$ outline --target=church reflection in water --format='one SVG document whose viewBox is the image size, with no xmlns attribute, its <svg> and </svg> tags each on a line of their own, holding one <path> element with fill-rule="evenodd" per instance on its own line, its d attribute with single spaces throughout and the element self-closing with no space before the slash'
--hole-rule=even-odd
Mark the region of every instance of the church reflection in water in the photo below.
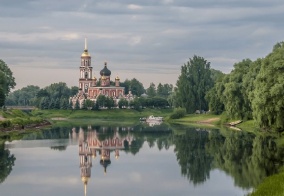
<svg viewBox="0 0 284 196">
<path fill-rule="evenodd" d="M 89 125 L 87 133 L 81 127 L 78 134 L 75 128 L 72 129 L 72 134 L 71 136 L 74 143 L 78 138 L 79 147 L 80 169 L 81 178 L 84 185 L 85 196 L 86 194 L 88 181 L 91 177 L 92 158 L 96 158 L 98 152 L 100 165 L 104 168 L 103 170 L 106 175 L 107 168 L 111 163 L 111 158 L 110 156 L 111 152 L 114 152 L 115 158 L 118 159 L 119 155 L 119 150 L 125 149 L 125 141 L 130 147 L 133 140 L 134 140 L 133 135 L 128 132 L 123 138 L 119 133 L 118 129 L 114 130 L 112 135 L 107 138 L 101 139 L 99 137 L 99 133 L 97 130 L 93 130 Z M 127 128 L 122 128 L 126 131 L 127 131 Z M 104 131 L 104 128 L 101 129 Z"/>
</svg>

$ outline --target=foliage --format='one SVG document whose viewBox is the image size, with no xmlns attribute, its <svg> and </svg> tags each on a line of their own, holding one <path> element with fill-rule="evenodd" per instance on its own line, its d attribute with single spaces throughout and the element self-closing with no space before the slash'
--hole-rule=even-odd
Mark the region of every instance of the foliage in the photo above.
<svg viewBox="0 0 284 196">
<path fill-rule="evenodd" d="M 131 100 L 129 104 L 130 106 L 131 107 L 136 110 L 139 111 L 143 110 L 142 109 L 141 102 L 140 104 L 139 98 L 134 98 L 134 100 Z"/>
<path fill-rule="evenodd" d="M 212 112 L 216 114 L 219 114 L 225 111 L 228 119 L 237 119 L 248 120 L 253 119 L 255 122 L 256 128 L 260 128 L 263 130 L 272 130 L 280 132 L 284 130 L 284 98 L 283 100 L 284 92 L 284 77 L 283 79 L 284 71 L 284 42 L 280 42 L 275 45 L 272 52 L 263 59 L 258 59 L 254 61 L 247 59 L 235 64 L 233 69 L 230 74 L 225 75 L 222 79 L 217 79 L 213 88 L 212 87 L 206 95 L 206 99 L 209 103 L 209 107 Z"/>
<path fill-rule="evenodd" d="M 249 68 L 252 62 L 250 59 L 246 59 L 241 62 L 234 65 L 234 70 L 227 76 L 228 78 L 226 83 L 224 84 L 223 99 L 222 99 L 227 113 L 231 118 L 236 119 L 240 118 L 241 119 L 251 119 L 251 110 L 249 102 L 248 95 L 246 94 L 246 90 L 243 85 L 243 80 L 244 76 L 248 73 Z"/>
<path fill-rule="evenodd" d="M 211 64 L 201 57 L 195 56 L 191 59 L 181 67 L 181 74 L 178 79 L 176 86 L 176 93 L 177 105 L 185 108 L 188 113 L 192 113 L 197 110 L 208 110 L 208 104 L 205 99 L 205 95 L 212 86 L 213 88 L 214 82 L 211 77 L 210 65 Z"/>
<path fill-rule="evenodd" d="M 5 95 L 4 91 L 2 87 L 0 87 L 0 109 L 3 105 L 4 107 L 6 97 L 5 96 Z"/>
<path fill-rule="evenodd" d="M 178 119 L 184 117 L 186 114 L 186 110 L 183 108 L 178 108 L 174 109 L 174 110 L 173 114 L 170 115 L 170 119 Z"/>
<path fill-rule="evenodd" d="M 150 88 L 147 88 L 146 92 L 149 97 L 153 97 L 156 96 L 157 92 L 156 94 L 156 87 L 154 83 L 151 83 L 149 87 Z"/>
<path fill-rule="evenodd" d="M 94 102 L 88 99 L 85 101 L 85 104 L 88 109 L 93 107 L 94 106 Z"/>
<path fill-rule="evenodd" d="M 175 151 L 178 163 L 181 167 L 181 174 L 187 178 L 191 182 L 195 185 L 200 184 L 210 177 L 211 164 L 213 160 L 213 155 L 206 152 L 206 144 L 208 141 L 208 131 L 197 131 L 192 128 L 188 128 L 185 133 L 186 134 L 180 135 L 175 135 L 173 140 L 175 147 L 174 151 Z"/>
<path fill-rule="evenodd" d="M 215 80 L 215 84 L 214 85 L 206 94 L 205 99 L 207 100 L 209 107 L 210 112 L 211 112 L 214 114 L 221 114 L 224 110 L 225 109 L 224 104 L 222 100 L 224 88 L 225 88 L 223 82 L 222 84 L 222 80 L 225 76 L 224 73 L 222 76 L 221 74 L 219 78 Z"/>
<path fill-rule="evenodd" d="M 10 106 L 14 105 L 27 106 L 32 106 L 36 105 L 37 97 L 37 95 L 40 89 L 40 87 L 32 85 L 28 85 L 27 87 L 22 87 L 24 88 L 15 91 L 9 94 L 6 101 L 6 105 L 10 105 Z"/>
<path fill-rule="evenodd" d="M 0 143 L 0 176 L 0 183 L 3 183 L 7 177 L 11 172 L 14 165 L 14 163 L 16 159 L 12 153 L 11 155 L 9 149 L 5 149 L 5 147 L 4 143 Z"/>
<path fill-rule="evenodd" d="M 260 70 L 258 75 L 256 76 L 255 87 L 252 98 L 253 116 L 258 126 L 264 129 L 272 129 L 278 131 L 284 131 L 284 98 L 283 100 L 284 94 L 284 58 L 283 54 L 284 52 L 284 46 L 283 42 L 275 48 L 274 46 L 274 51 L 270 54 L 262 61 Z"/>
<path fill-rule="evenodd" d="M 12 72 L 5 62 L 1 59 L 0 60 L 0 88 L 2 88 L 4 92 L 5 96 L 7 96 L 10 91 L 10 90 L 14 88 L 16 84 L 15 81 L 15 77 L 14 79 L 13 74 Z"/>
<path fill-rule="evenodd" d="M 163 84 L 159 83 L 157 87 L 157 95 L 158 97 L 167 98 L 169 97 L 169 94 L 170 96 L 173 90 L 173 85 L 171 84 Z"/>
<path fill-rule="evenodd" d="M 123 98 L 119 100 L 118 105 L 120 109 L 123 108 L 129 107 L 128 106 L 128 101 L 125 99 Z"/>
<path fill-rule="evenodd" d="M 131 80 L 126 79 L 125 81 L 120 83 L 121 88 L 122 87 L 125 87 L 125 93 L 128 94 L 130 90 L 132 94 L 137 96 L 141 96 L 145 91 L 143 84 L 136 79 L 137 78 L 134 78 Z"/>
</svg>

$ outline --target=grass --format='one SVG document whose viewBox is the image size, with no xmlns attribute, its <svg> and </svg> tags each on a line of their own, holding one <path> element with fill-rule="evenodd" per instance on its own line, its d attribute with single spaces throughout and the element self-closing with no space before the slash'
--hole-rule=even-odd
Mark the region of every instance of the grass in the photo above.
<svg viewBox="0 0 284 196">
<path fill-rule="evenodd" d="M 139 124 L 139 120 L 136 119 L 135 121 L 133 120 L 123 120 L 119 121 L 111 120 L 95 119 L 91 119 L 89 118 L 87 119 L 70 119 L 59 121 L 53 121 L 53 124 L 57 126 L 71 127 L 75 126 L 90 125 L 95 125 L 93 124 L 100 125 L 105 125 L 107 124 L 109 126 L 135 126 L 138 122 Z"/>
<path fill-rule="evenodd" d="M 179 119 L 171 120 L 170 119 L 170 123 L 186 125 L 191 126 L 206 127 L 214 125 L 217 125 L 220 118 L 220 115 L 208 114 L 189 114 L 184 117 Z"/>
<path fill-rule="evenodd" d="M 284 194 L 284 169 L 283 167 L 280 173 L 279 173 L 266 178 L 256 189 L 252 194 L 251 192 L 250 196 L 283 196 Z"/>
<path fill-rule="evenodd" d="M 150 115 L 166 117 L 171 114 L 172 110 L 172 109 L 144 109 L 141 111 L 142 112 L 130 109 L 113 109 L 111 110 L 101 110 L 99 111 L 85 110 L 35 110 L 31 113 L 35 116 L 38 116 L 49 119 L 56 118 L 77 119 L 93 119 L 112 120 L 137 120 L 141 117 L 146 117 Z"/>
</svg>

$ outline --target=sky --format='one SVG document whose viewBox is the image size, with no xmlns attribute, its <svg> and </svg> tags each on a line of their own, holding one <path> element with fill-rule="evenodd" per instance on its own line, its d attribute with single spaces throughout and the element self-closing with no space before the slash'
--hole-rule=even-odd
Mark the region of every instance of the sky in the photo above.
<svg viewBox="0 0 284 196">
<path fill-rule="evenodd" d="M 105 61 L 112 72 L 112 80 L 117 76 L 122 80 L 135 78 L 143 83 L 144 87 L 148 88 L 150 83 L 167 83 L 175 85 L 181 70 L 181 66 L 195 55 L 202 57 L 211 63 L 211 68 L 227 73 L 232 70 L 234 64 L 248 58 L 255 60 L 266 56 L 277 42 L 284 41 L 284 0 L 138 0 L 134 1 L 126 0 L 59 0 L 0 0 L 0 59 L 4 60 L 12 71 L 17 83 L 15 89 L 19 89 L 28 85 L 36 85 L 42 88 L 53 83 L 64 82 L 70 87 L 78 85 L 80 57 L 84 49 L 84 41 L 87 37 L 88 49 L 92 57 L 93 75 L 98 78 Z"/>
</svg>

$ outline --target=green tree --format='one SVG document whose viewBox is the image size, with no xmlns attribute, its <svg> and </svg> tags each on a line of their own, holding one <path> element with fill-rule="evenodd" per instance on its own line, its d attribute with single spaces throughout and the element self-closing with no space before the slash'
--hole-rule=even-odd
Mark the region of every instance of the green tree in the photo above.
<svg viewBox="0 0 284 196">
<path fill-rule="evenodd" d="M 0 87 L 0 107 L 4 106 L 5 102 L 5 95 L 4 91 L 2 87 Z"/>
<path fill-rule="evenodd" d="M 133 95 L 140 96 L 145 92 L 145 90 L 143 84 L 140 82 L 135 78 L 134 78 L 131 80 L 126 79 L 125 81 L 120 83 L 120 86 L 125 87 L 125 93 L 128 94 L 130 90 L 131 91 Z"/>
<path fill-rule="evenodd" d="M 87 99 L 85 103 L 87 108 L 87 109 L 91 109 L 94 105 L 94 102 L 92 100 L 88 99 Z"/>
<path fill-rule="evenodd" d="M 173 85 L 171 84 L 166 84 L 162 85 L 160 82 L 157 87 L 157 96 L 165 98 L 169 98 L 167 97 L 172 93 L 173 89 Z"/>
<path fill-rule="evenodd" d="M 214 82 L 214 86 L 206 93 L 205 99 L 207 100 L 209 107 L 209 109 L 212 113 L 217 114 L 221 114 L 225 109 L 225 107 L 223 101 L 223 93 L 225 88 L 223 83 L 223 79 L 224 79 L 226 75 L 221 72 L 217 71 L 218 70 L 211 69 L 211 76 Z"/>
<path fill-rule="evenodd" d="M 205 95 L 213 86 L 214 82 L 211 76 L 210 63 L 206 61 L 203 57 L 195 56 L 191 59 L 181 67 L 181 74 L 178 79 L 176 86 L 177 86 L 176 91 L 177 105 L 186 108 L 188 113 L 192 113 L 197 110 L 208 110 L 208 104 L 205 99 Z"/>
<path fill-rule="evenodd" d="M 28 86 L 10 93 L 9 94 L 6 100 L 6 105 L 26 105 L 33 106 L 37 105 L 37 95 L 40 89 L 40 87 L 32 85 L 28 85 Z"/>
<path fill-rule="evenodd" d="M 229 80 L 225 85 L 224 83 L 225 88 L 223 93 L 224 97 L 224 99 L 223 100 L 226 112 L 230 118 L 234 118 L 249 119 L 252 117 L 251 114 L 252 111 L 250 107 L 248 96 L 246 93 L 245 88 L 243 85 L 243 80 L 244 76 L 248 73 L 250 65 L 251 65 L 252 61 L 250 59 L 246 59 L 241 62 L 237 63 L 234 65 L 234 69 L 232 71 L 229 75 Z"/>
<path fill-rule="evenodd" d="M 274 48 L 273 52 L 263 59 L 259 73 L 256 78 L 255 84 L 255 88 L 253 92 L 252 109 L 253 107 L 253 116 L 257 125 L 264 129 L 271 129 L 279 131 L 284 131 L 284 98 L 283 100 L 284 94 L 284 57 L 283 55 L 284 51 L 284 42 L 277 44 Z"/>
<path fill-rule="evenodd" d="M 105 104 L 105 106 L 109 109 L 110 109 L 115 106 L 114 100 L 110 97 L 106 97 Z"/>
<path fill-rule="evenodd" d="M 149 97 L 153 97 L 156 96 L 157 92 L 156 91 L 156 87 L 154 83 L 150 83 L 149 89 L 148 87 L 146 91 L 146 92 Z"/>
<path fill-rule="evenodd" d="M 139 98 L 133 98 L 135 99 L 131 100 L 129 104 L 131 108 L 132 107 L 134 110 L 141 111 L 142 107 L 141 109 L 141 104 L 139 100 Z"/>
<path fill-rule="evenodd" d="M 120 109 L 128 106 L 128 101 L 125 99 L 123 98 L 119 100 L 118 105 Z"/>
<path fill-rule="evenodd" d="M 99 107 L 105 107 L 106 105 L 105 106 L 106 102 L 106 96 L 100 94 L 97 98 L 96 102 L 98 103 Z"/>
<path fill-rule="evenodd" d="M 75 107 L 74 108 L 75 110 L 79 110 L 80 108 L 80 104 L 78 98 L 75 103 Z"/>
<path fill-rule="evenodd" d="M 10 90 L 14 88 L 16 84 L 15 82 L 15 78 L 13 77 L 13 73 L 4 61 L 0 59 L 0 86 L 3 90 L 6 97 L 9 94 Z"/>
<path fill-rule="evenodd" d="M 61 109 L 65 110 L 68 109 L 69 105 L 68 100 L 65 98 L 64 98 L 60 100 L 60 109 Z"/>
<path fill-rule="evenodd" d="M 60 98 L 57 97 L 54 102 L 54 109 L 60 109 Z"/>
</svg>

